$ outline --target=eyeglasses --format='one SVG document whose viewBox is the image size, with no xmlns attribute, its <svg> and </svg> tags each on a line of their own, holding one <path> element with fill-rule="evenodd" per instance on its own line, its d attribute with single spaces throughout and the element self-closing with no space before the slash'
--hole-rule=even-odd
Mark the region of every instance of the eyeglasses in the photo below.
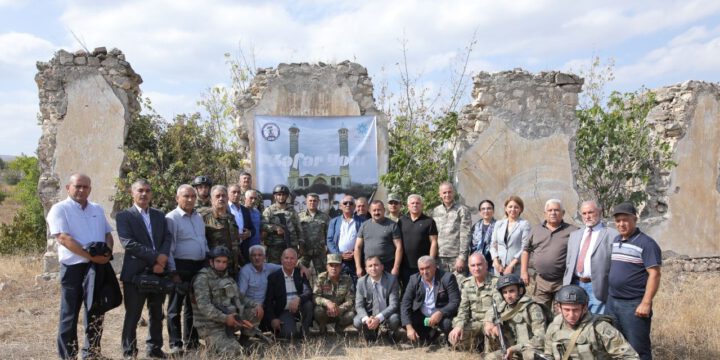
<svg viewBox="0 0 720 360">
<path fill-rule="evenodd" d="M 343 204 L 341 205 L 350 206 L 354 205 L 354 202 L 350 201 L 346 201 L 341 203 Z"/>
</svg>

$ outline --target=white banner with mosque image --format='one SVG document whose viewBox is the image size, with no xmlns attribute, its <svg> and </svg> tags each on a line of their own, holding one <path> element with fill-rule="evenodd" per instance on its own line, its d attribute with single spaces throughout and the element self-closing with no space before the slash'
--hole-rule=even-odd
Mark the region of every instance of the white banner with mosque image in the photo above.
<svg viewBox="0 0 720 360">
<path fill-rule="evenodd" d="M 291 188 L 292 197 L 296 210 L 300 211 L 305 209 L 305 198 L 308 193 L 317 193 L 320 197 L 320 209 L 334 216 L 340 215 L 338 203 L 347 194 L 357 197 L 363 196 L 371 198 L 378 186 L 376 120 L 374 116 L 311 117 L 301 116 L 266 116 L 256 115 L 254 125 L 256 172 L 256 187 L 263 193 L 265 206 L 272 202 L 272 190 L 275 185 L 284 184 Z"/>
</svg>

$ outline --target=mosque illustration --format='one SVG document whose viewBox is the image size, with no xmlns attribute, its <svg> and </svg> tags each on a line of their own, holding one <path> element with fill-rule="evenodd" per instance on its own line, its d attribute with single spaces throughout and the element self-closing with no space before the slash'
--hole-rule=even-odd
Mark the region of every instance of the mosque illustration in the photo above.
<svg viewBox="0 0 720 360">
<path fill-rule="evenodd" d="M 300 175 L 300 161 L 295 168 L 291 163 L 287 183 L 291 190 L 303 190 L 318 185 L 341 189 L 351 187 L 350 169 L 349 164 L 339 165 L 339 174 L 328 175 L 322 173 L 313 175 L 311 174 Z M 292 160 L 299 151 L 299 136 L 300 130 L 294 123 L 289 129 L 289 155 Z M 349 156 L 348 143 L 348 129 L 344 126 L 338 130 L 339 148 L 339 156 L 347 158 Z"/>
</svg>

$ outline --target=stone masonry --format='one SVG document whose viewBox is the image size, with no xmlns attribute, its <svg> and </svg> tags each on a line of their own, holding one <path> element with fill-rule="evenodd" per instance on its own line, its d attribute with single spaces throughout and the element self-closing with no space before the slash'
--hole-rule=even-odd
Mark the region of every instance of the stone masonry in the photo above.
<svg viewBox="0 0 720 360">
<path fill-rule="evenodd" d="M 252 160 L 246 165 L 246 169 L 254 173 L 254 165 L 257 160 L 254 153 L 253 125 L 255 115 L 314 116 L 376 116 L 378 127 L 377 131 L 378 143 L 378 174 L 386 173 L 388 160 L 387 139 L 387 121 L 384 115 L 375 105 L 373 94 L 373 84 L 365 67 L 349 61 L 344 61 L 335 65 L 322 63 L 313 64 L 305 63 L 279 64 L 277 68 L 264 68 L 258 69 L 250 87 L 237 97 L 236 106 L 238 110 L 237 128 L 241 145 L 241 157 Z M 384 198 L 384 190 L 380 185 L 375 198 Z"/>
<path fill-rule="evenodd" d="M 139 97 L 142 80 L 125 59 L 125 55 L 118 49 L 97 48 L 90 53 L 83 50 L 72 53 L 62 50 L 58 51 L 50 61 L 37 63 L 38 72 L 35 78 L 39 91 L 42 134 L 38 148 L 38 155 L 41 172 L 38 187 L 41 201 L 46 213 L 52 205 L 67 196 L 64 186 L 71 173 L 83 172 L 92 178 L 92 191 L 90 200 L 103 206 L 109 220 L 114 204 L 115 185 L 124 157 L 123 147 L 129 120 L 140 111 Z M 47 273 L 58 271 L 58 267 L 55 240 L 48 239 L 43 271 Z"/>
<path fill-rule="evenodd" d="M 488 198 L 496 203 L 496 218 L 503 218 L 503 202 L 509 195 L 518 195 L 525 201 L 525 211 L 521 216 L 535 224 L 543 219 L 542 211 L 546 200 L 553 198 L 562 200 L 566 209 L 566 221 L 572 221 L 577 209 L 579 199 L 573 174 L 576 167 L 574 152 L 574 137 L 578 127 L 575 112 L 583 80 L 575 75 L 558 72 L 544 72 L 533 74 L 521 69 L 491 74 L 483 71 L 474 77 L 473 102 L 462 109 L 459 120 L 460 132 L 459 141 L 455 150 L 456 156 L 458 193 L 462 195 L 465 204 L 476 209 L 480 200 Z"/>
<path fill-rule="evenodd" d="M 660 137 L 669 144 L 673 159 L 677 166 L 669 170 L 656 171 L 646 189 L 650 197 L 642 210 L 640 226 L 658 241 L 663 250 L 673 250 L 681 254 L 702 257 L 720 255 L 720 221 L 720 140 L 720 84 L 697 81 L 690 81 L 654 90 L 656 104 L 649 112 L 646 121 L 654 129 L 654 135 Z"/>
</svg>

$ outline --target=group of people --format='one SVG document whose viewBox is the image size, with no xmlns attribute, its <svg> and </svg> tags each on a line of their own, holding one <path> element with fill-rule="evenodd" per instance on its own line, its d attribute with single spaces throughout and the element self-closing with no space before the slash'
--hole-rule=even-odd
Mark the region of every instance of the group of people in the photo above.
<svg viewBox="0 0 720 360">
<path fill-rule="evenodd" d="M 545 203 L 543 223 L 532 226 L 521 217 L 525 203 L 515 195 L 504 202 L 505 219 L 495 221 L 495 204 L 488 199 L 479 203 L 480 220 L 473 225 L 469 208 L 457 202 L 453 185 L 446 182 L 439 185 L 440 204 L 425 215 L 421 195 L 407 196 L 405 214 L 400 196 L 389 194 L 387 203 L 345 195 L 340 203 L 340 214 L 332 218 L 318 209 L 319 195 L 306 194 L 306 208 L 298 214 L 292 206 L 290 188 L 279 184 L 273 190 L 273 203 L 265 208 L 249 173 L 241 173 L 238 185 L 213 185 L 207 176 L 199 176 L 176 191 L 177 208 L 166 214 L 150 207 L 153 187 L 145 180 L 136 180 L 131 187 L 133 206 L 116 214 L 117 234 L 126 252 L 121 273 L 125 311 L 121 343 L 125 359 L 138 357 L 136 330 L 145 305 L 148 311 L 147 357 L 164 359 L 162 325 L 166 313 L 171 355 L 198 348 L 202 338 L 208 350 L 219 354 L 242 354 L 251 336 L 266 340 L 268 332 L 280 338 L 301 339 L 309 335 L 315 322 L 320 334 L 326 334 L 331 323 L 338 334 L 351 324 L 367 339 L 407 340 L 423 344 L 442 341 L 456 348 L 482 352 L 487 358 L 526 359 L 541 356 L 557 359 L 614 358 L 651 358 L 649 333 L 653 298 L 659 286 L 661 258 L 657 243 L 637 228 L 637 211 L 631 203 L 618 204 L 613 211 L 617 231 L 601 222 L 601 208 L 591 200 L 580 206 L 583 229 L 565 222 L 562 202 L 552 198 Z M 52 207 L 47 218 L 51 235 L 57 239 L 62 291 L 58 349 L 61 358 L 74 358 L 78 355 L 77 320 L 84 298 L 83 283 L 90 267 L 109 262 L 112 251 L 100 254 L 87 250 L 90 244 L 101 243 L 113 249 L 112 229 L 99 205 L 88 201 L 92 181 L 84 174 L 73 174 L 66 185 L 68 198 Z M 101 358 L 102 315 L 86 305 L 84 358 Z M 170 293 L 147 290 L 147 277 L 172 280 Z"/>
</svg>

